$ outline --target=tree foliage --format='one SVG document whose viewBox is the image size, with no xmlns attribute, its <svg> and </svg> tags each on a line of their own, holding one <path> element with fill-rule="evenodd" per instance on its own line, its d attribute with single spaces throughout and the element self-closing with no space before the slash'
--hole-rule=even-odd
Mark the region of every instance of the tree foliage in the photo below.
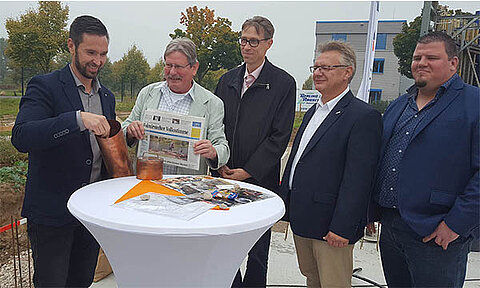
<svg viewBox="0 0 480 288">
<path fill-rule="evenodd" d="M 304 82 L 302 86 L 302 89 L 305 90 L 310 90 L 315 89 L 311 87 L 313 87 L 313 75 L 310 75 Z"/>
<path fill-rule="evenodd" d="M 198 9 L 197 6 L 186 8 L 186 12 L 181 13 L 180 23 L 186 27 L 185 32 L 178 28 L 169 36 L 173 39 L 180 37 L 188 37 L 197 45 L 197 55 L 200 66 L 196 76 L 196 81 L 203 85 L 203 80 L 206 74 L 210 71 L 216 71 L 222 68 L 227 70 L 235 67 L 241 63 L 242 59 L 238 42 L 240 33 L 236 32 L 231 29 L 231 21 L 226 18 L 219 17 L 215 17 L 214 10 L 207 7 Z"/>
<path fill-rule="evenodd" d="M 114 79 L 121 81 L 122 97 L 125 85 L 128 84 L 130 89 L 130 95 L 132 99 L 135 94 L 137 90 L 144 86 L 149 72 L 150 71 L 150 67 L 142 51 L 137 48 L 134 44 L 125 55 L 118 61 L 114 63 L 113 68 Z"/>
<path fill-rule="evenodd" d="M 151 84 L 151 83 L 163 81 L 164 77 L 164 64 L 163 60 L 160 59 L 154 66 L 155 67 L 151 68 L 148 74 L 147 79 L 147 84 Z"/>
<path fill-rule="evenodd" d="M 416 45 L 416 43 L 420 36 L 421 22 L 421 16 L 417 16 L 413 21 L 408 24 L 404 23 L 402 28 L 402 32 L 396 35 L 394 39 L 393 38 L 394 54 L 397 56 L 399 65 L 399 72 L 407 77 L 411 79 L 413 78 L 411 70 L 412 55 L 413 55 Z"/>
<path fill-rule="evenodd" d="M 7 56 L 18 66 L 32 68 L 40 72 L 46 73 L 52 70 L 54 57 L 58 54 L 62 52 L 68 51 L 67 46 L 68 32 L 66 29 L 69 11 L 69 6 L 62 7 L 61 2 L 39 1 L 39 6 L 38 11 L 31 9 L 17 19 L 11 18 L 7 19 L 5 25 L 8 35 L 8 43 L 6 51 Z"/>
<path fill-rule="evenodd" d="M 203 81 L 203 87 L 209 90 L 213 93 L 221 76 L 227 72 L 229 70 L 225 69 L 221 68 L 221 69 L 214 71 L 208 71 L 206 75 L 204 76 Z"/>
</svg>

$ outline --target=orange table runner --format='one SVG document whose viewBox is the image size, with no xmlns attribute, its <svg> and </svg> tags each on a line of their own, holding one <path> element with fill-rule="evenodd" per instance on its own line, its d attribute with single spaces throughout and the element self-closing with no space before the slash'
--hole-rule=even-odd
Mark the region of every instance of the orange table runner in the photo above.
<svg viewBox="0 0 480 288">
<path fill-rule="evenodd" d="M 150 192 L 152 192 L 166 195 L 177 196 L 185 196 L 185 195 L 175 190 L 166 187 L 160 184 L 158 184 L 148 180 L 143 180 L 137 184 L 115 202 L 115 204 L 134 197 Z"/>
</svg>

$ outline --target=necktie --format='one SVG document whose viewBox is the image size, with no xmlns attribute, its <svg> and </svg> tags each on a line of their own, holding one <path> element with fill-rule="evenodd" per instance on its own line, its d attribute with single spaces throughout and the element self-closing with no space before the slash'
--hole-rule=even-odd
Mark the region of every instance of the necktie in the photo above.
<svg viewBox="0 0 480 288">
<path fill-rule="evenodd" d="M 254 81 L 255 81 L 255 77 L 253 75 L 249 74 L 245 77 L 245 82 L 246 88 L 249 88 Z"/>
</svg>

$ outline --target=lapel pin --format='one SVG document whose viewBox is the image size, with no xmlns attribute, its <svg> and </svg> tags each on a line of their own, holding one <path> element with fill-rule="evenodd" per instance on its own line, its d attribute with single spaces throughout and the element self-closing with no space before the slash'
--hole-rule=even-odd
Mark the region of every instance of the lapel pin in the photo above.
<svg viewBox="0 0 480 288">
<path fill-rule="evenodd" d="M 340 111 L 336 111 L 335 114 L 338 115 L 342 112 Z"/>
</svg>

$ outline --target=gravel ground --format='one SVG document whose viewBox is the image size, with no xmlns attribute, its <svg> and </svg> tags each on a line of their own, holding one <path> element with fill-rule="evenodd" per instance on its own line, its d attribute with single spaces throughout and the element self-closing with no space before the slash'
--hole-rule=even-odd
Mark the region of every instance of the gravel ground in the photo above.
<svg viewBox="0 0 480 288">
<path fill-rule="evenodd" d="M 20 287 L 18 259 L 18 257 L 15 257 L 15 264 L 16 266 L 14 269 L 14 261 L 13 259 L 3 264 L 0 268 L 0 288 L 8 288 L 15 287 L 15 268 L 16 268 L 16 275 L 17 287 Z M 20 256 L 22 279 L 22 287 L 33 287 L 33 281 L 30 286 L 28 279 L 29 275 L 28 262 L 28 258 L 30 255 L 29 251 L 25 250 L 21 252 Z M 33 261 L 30 257 L 30 276 L 33 277 Z"/>
</svg>

